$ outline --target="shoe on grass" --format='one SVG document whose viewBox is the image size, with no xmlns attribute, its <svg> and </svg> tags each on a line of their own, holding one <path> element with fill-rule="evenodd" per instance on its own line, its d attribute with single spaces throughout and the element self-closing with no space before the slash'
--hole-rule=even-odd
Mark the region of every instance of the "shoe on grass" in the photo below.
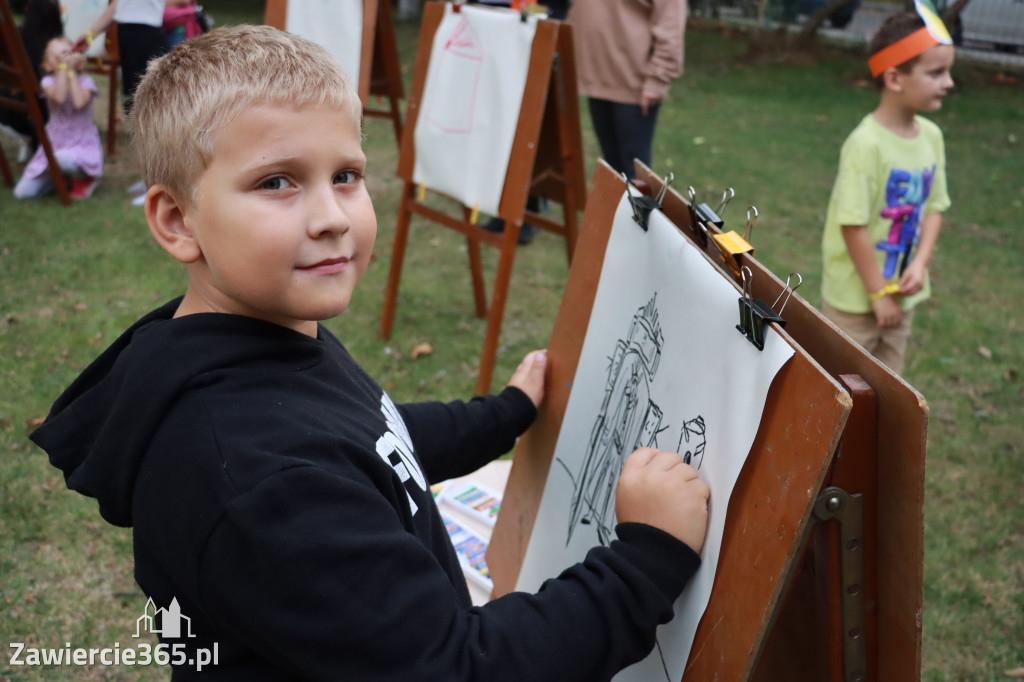
<svg viewBox="0 0 1024 682">
<path fill-rule="evenodd" d="M 72 182 L 70 193 L 70 197 L 77 200 L 84 199 L 91 197 L 94 192 L 98 182 L 96 178 L 75 178 Z"/>
<path fill-rule="evenodd" d="M 527 245 L 533 242 L 537 228 L 533 225 L 525 222 L 520 229 L 518 237 L 518 244 L 523 245 Z M 493 217 L 481 226 L 486 231 L 497 234 L 504 234 L 505 221 L 498 217 Z"/>
</svg>

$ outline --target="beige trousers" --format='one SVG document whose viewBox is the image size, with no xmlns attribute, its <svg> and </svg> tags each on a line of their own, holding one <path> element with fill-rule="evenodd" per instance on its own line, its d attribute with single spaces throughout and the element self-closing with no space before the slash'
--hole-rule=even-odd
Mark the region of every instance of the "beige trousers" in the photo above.
<svg viewBox="0 0 1024 682">
<path fill-rule="evenodd" d="M 829 319 L 876 358 L 891 369 L 897 374 L 901 374 L 904 366 L 905 354 L 912 328 L 914 309 L 903 311 L 902 318 L 898 326 L 890 328 L 879 328 L 874 313 L 851 313 L 838 310 L 827 303 L 822 304 L 822 314 Z"/>
</svg>

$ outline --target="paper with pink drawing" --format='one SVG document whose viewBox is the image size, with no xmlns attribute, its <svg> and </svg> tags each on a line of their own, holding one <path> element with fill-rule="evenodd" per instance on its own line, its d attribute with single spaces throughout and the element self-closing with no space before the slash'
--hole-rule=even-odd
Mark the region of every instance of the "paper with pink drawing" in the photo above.
<svg viewBox="0 0 1024 682">
<path fill-rule="evenodd" d="M 457 199 L 467 206 L 491 214 L 497 214 L 522 102 L 537 19 L 532 17 L 523 23 L 519 13 L 508 10 L 464 6 L 456 13 L 449 4 L 434 36 L 421 107 L 415 130 L 415 149 L 414 182 Z"/>
</svg>

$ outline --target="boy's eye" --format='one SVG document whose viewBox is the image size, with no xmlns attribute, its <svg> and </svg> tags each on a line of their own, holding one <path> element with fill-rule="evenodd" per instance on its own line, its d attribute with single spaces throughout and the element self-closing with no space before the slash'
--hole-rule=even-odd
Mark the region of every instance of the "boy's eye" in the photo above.
<svg viewBox="0 0 1024 682">
<path fill-rule="evenodd" d="M 281 176 L 264 179 L 260 184 L 260 189 L 275 190 L 285 189 L 287 186 L 287 181 Z"/>
<path fill-rule="evenodd" d="M 349 184 L 357 182 L 359 179 L 359 175 L 354 171 L 347 170 L 340 172 L 334 176 L 334 182 L 340 184 Z"/>
</svg>

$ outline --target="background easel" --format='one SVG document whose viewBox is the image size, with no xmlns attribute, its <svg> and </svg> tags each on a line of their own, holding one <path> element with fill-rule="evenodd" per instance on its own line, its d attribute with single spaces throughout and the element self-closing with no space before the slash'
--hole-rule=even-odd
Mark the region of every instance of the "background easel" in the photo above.
<svg viewBox="0 0 1024 682">
<path fill-rule="evenodd" d="M 363 17 L 360 73 L 352 75 L 358 77 L 357 89 L 366 115 L 391 119 L 395 130 L 396 140 L 401 141 L 403 126 L 398 102 L 404 97 L 401 69 L 390 4 L 389 0 L 363 0 Z M 266 0 L 264 20 L 266 24 L 284 30 L 288 30 L 286 24 L 288 0 Z M 388 108 L 369 108 L 370 95 L 383 99 L 387 97 Z M 339 14 L 338 21 L 344 21 L 345 17 Z"/>
<path fill-rule="evenodd" d="M 786 327 L 777 331 L 794 345 L 794 358 L 779 374 L 767 400 L 758 434 L 730 501 L 714 590 L 695 638 L 683 680 L 835 681 L 856 679 L 893 681 L 919 679 L 923 549 L 923 465 L 926 407 L 918 394 L 848 340 L 796 294 L 785 308 Z M 606 166 L 599 164 L 583 221 L 588 239 L 581 241 L 549 347 L 550 388 L 537 421 L 520 441 L 487 558 L 495 584 L 494 598 L 513 589 L 536 516 L 591 309 L 614 209 L 625 183 Z M 786 286 L 748 255 L 741 258 L 754 273 L 752 294 L 761 300 L 774 301 Z M 662 199 L 663 211 L 686 235 L 690 235 L 689 207 L 671 188 Z M 638 176 L 656 196 L 664 185 L 649 169 L 638 164 Z M 702 250 L 727 278 L 736 278 L 712 245 Z"/>
<path fill-rule="evenodd" d="M 577 211 L 581 210 L 586 196 L 572 32 L 568 24 L 545 20 L 538 23 L 518 122 L 498 212 L 506 224 L 503 235 L 488 233 L 470 221 L 471 210 L 463 205 L 457 218 L 433 207 L 417 197 L 418 189 L 413 180 L 416 152 L 414 134 L 432 50 L 432 39 L 443 17 L 444 3 L 430 2 L 425 5 L 405 127 L 400 148 L 398 175 L 404 182 L 379 332 L 382 338 L 390 338 L 411 218 L 414 214 L 466 236 L 477 317 L 488 319 L 476 390 L 479 395 L 490 391 L 504 309 L 521 226 L 525 221 L 566 238 L 567 255 L 572 260 L 577 234 Z M 480 251 L 481 243 L 500 249 L 500 253 L 489 308 L 485 289 Z M 526 210 L 527 195 L 541 195 L 564 206 L 562 223 Z"/>
<path fill-rule="evenodd" d="M 16 26 L 8 0 L 0 0 L 0 85 L 16 90 L 20 90 L 24 95 L 24 101 L 8 97 L 0 96 L 0 107 L 27 114 L 32 122 L 40 144 L 43 147 L 58 195 L 65 207 L 71 204 L 67 183 L 54 155 L 53 149 L 45 128 L 45 124 L 37 99 L 40 93 L 40 87 L 26 53 L 24 45 Z M 13 174 L 1 148 L 0 150 L 0 173 L 8 186 L 14 186 Z"/>
</svg>

